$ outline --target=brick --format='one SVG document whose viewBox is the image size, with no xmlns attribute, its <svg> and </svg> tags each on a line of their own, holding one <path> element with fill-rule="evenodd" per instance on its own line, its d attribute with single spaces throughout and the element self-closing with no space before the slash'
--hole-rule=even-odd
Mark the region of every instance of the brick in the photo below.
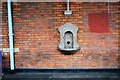
<svg viewBox="0 0 120 80">
<path fill-rule="evenodd" d="M 120 31 L 116 29 L 120 29 L 119 28 L 115 28 L 115 26 L 119 25 L 119 19 L 118 14 L 119 10 L 116 10 L 120 7 L 116 4 L 117 5 L 112 5 L 112 3 L 110 3 L 110 14 L 111 14 L 109 18 L 109 29 L 108 33 L 96 33 L 89 31 L 91 30 L 89 26 L 88 23 L 88 14 L 93 13 L 105 13 L 105 15 L 108 11 L 106 3 L 87 3 L 75 2 L 71 2 L 70 6 L 70 10 L 74 13 L 70 16 L 66 16 L 65 17 L 64 12 L 66 9 L 66 3 L 55 2 L 47 4 L 46 2 L 42 3 L 43 2 L 37 3 L 39 2 L 33 3 L 18 3 L 12 5 L 13 20 L 14 42 L 14 48 L 20 48 L 20 52 L 19 53 L 15 53 L 15 67 L 18 68 L 113 68 L 113 66 L 120 66 L 117 63 L 118 60 L 115 58 L 118 57 L 118 44 L 120 41 L 117 36 Z M 75 54 L 69 55 L 65 55 L 58 50 L 58 47 L 60 39 L 60 35 L 58 31 L 57 30 L 60 26 L 66 23 L 67 22 L 69 22 L 76 26 L 78 26 L 79 30 L 77 34 L 78 39 L 78 43 L 81 49 L 77 52 Z M 7 13 L 7 4 L 3 3 L 2 8 L 2 12 L 4 13 L 2 16 L 2 40 L 3 40 L 2 44 L 2 48 L 9 48 L 8 28 Z M 9 52 L 8 55 L 3 55 L 4 59 L 3 58 L 4 66 L 6 67 L 10 67 L 9 60 Z M 92 30 L 101 31 L 100 29 L 93 28 Z M 105 27 L 101 28 L 104 32 L 105 31 Z"/>
</svg>

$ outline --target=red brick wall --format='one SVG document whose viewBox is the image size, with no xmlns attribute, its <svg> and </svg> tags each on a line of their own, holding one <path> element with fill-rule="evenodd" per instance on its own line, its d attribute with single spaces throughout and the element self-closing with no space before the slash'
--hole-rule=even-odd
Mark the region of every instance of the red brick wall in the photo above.
<svg viewBox="0 0 120 80">
<path fill-rule="evenodd" d="M 88 15 L 88 19 L 89 23 L 88 21 L 89 25 L 89 28 L 90 32 L 97 33 L 108 33 L 109 31 L 109 22 L 108 24 L 109 17 L 108 13 L 91 13 Z"/>
<path fill-rule="evenodd" d="M 1 54 L 2 56 L 2 24 L 1 26 L 2 22 L 2 4 L 0 4 L 0 72 L 1 70 L 2 64 L 1 66 L 2 62 L 2 58 L 1 60 L 2 57 Z"/>
<path fill-rule="evenodd" d="M 0 4 L 0 51 L 2 51 L 2 4 Z"/>
<path fill-rule="evenodd" d="M 54 3 L 29 3 L 21 2 L 23 3 L 18 3 L 12 4 L 13 16 L 13 20 L 14 40 L 14 47 L 20 49 L 20 53 L 15 53 L 15 67 L 18 68 L 118 68 L 119 64 L 118 59 L 118 30 L 119 32 L 118 25 L 118 21 L 119 23 L 118 16 L 118 7 L 119 9 L 118 3 L 110 3 L 110 13 L 108 17 L 109 23 L 108 21 L 109 31 L 108 33 L 97 33 L 91 32 L 89 28 L 88 17 L 89 13 L 108 13 L 108 10 L 107 3 L 84 3 L 74 2 L 70 3 L 70 8 L 73 13 L 71 16 L 66 16 L 65 17 L 64 12 L 66 9 L 66 3 Z M 66 22 L 70 22 L 71 23 L 79 28 L 78 35 L 78 43 L 81 48 L 81 50 L 72 55 L 66 55 L 62 54 L 59 50 L 57 50 L 59 44 L 60 38 L 60 37 L 59 33 L 57 29 L 62 25 L 66 23 Z M 2 23 L 3 29 L 2 27 L 3 33 L 2 31 L 3 37 L 3 48 L 9 48 L 8 39 L 7 8 L 6 3 L 3 3 L 3 10 Z M 9 52 L 7 55 L 3 54 L 4 58 L 4 65 L 5 67 L 9 67 Z"/>
</svg>

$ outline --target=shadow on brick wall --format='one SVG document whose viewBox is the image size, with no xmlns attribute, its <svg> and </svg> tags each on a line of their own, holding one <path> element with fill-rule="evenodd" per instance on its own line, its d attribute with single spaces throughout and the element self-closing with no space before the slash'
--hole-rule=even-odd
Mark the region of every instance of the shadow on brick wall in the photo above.
<svg viewBox="0 0 120 80">
<path fill-rule="evenodd" d="M 0 80 L 2 77 L 1 72 L 2 74 L 2 51 L 0 51 Z"/>
<path fill-rule="evenodd" d="M 118 67 L 120 70 L 120 52 L 119 54 L 120 50 L 120 46 L 118 52 L 119 53 L 118 56 Z"/>
</svg>

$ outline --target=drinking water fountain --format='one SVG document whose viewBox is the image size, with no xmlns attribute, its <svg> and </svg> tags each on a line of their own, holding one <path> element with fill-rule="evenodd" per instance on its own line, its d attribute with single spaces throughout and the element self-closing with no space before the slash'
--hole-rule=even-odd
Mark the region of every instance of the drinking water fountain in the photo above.
<svg viewBox="0 0 120 80">
<path fill-rule="evenodd" d="M 74 24 L 72 24 L 68 22 L 67 23 L 59 27 L 58 29 L 60 33 L 60 41 L 59 48 L 58 49 L 63 52 L 68 54 L 73 53 L 74 53 L 79 50 L 80 50 L 80 49 L 77 43 L 77 35 L 78 27 L 73 25 Z"/>
</svg>

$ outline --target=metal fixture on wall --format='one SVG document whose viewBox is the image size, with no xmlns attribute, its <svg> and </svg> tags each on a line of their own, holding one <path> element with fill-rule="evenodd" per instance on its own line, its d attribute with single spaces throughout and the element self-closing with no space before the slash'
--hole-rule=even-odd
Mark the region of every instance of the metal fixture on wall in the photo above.
<svg viewBox="0 0 120 80">
<path fill-rule="evenodd" d="M 63 52 L 67 54 L 69 54 L 74 53 L 80 49 L 77 43 L 77 35 L 78 27 L 71 24 L 71 23 L 67 23 L 63 25 L 58 28 L 58 29 L 60 33 L 60 41 L 59 48 L 58 49 Z"/>
<path fill-rule="evenodd" d="M 10 54 L 10 66 L 11 70 L 14 70 L 14 54 L 13 41 L 13 33 L 12 22 L 12 18 L 11 5 L 11 0 L 8 0 L 8 22 L 9 36 L 9 40 Z"/>
<path fill-rule="evenodd" d="M 67 0 L 67 9 L 64 13 L 64 15 L 71 15 L 72 13 L 72 11 L 70 11 L 70 3 L 69 5 L 70 1 L 71 0 Z"/>
</svg>

